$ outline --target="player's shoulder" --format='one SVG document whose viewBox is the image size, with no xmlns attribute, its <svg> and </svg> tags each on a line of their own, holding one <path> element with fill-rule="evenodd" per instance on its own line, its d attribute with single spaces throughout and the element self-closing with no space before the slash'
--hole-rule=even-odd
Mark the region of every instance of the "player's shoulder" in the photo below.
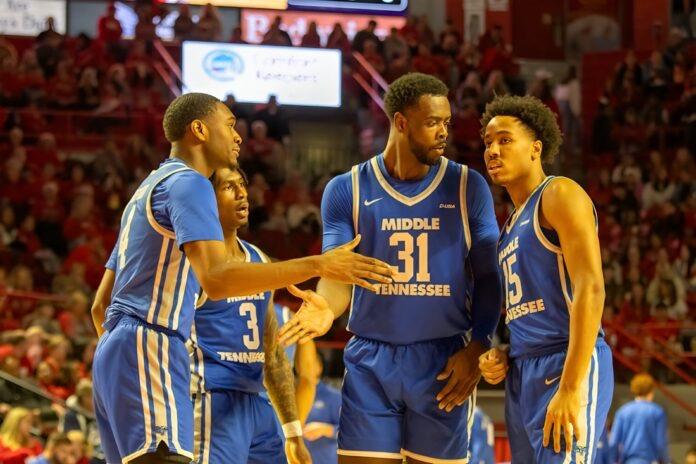
<svg viewBox="0 0 696 464">
<path fill-rule="evenodd" d="M 159 183 L 158 188 L 166 192 L 172 192 L 177 195 L 192 195 L 197 196 L 204 192 L 213 192 L 213 186 L 209 179 L 198 172 L 190 168 L 185 167 L 180 170 L 173 172 L 165 178 Z"/>
<path fill-rule="evenodd" d="M 256 254 L 261 261 L 266 262 L 271 262 L 271 260 L 267 254 L 261 249 L 257 246 L 243 239 L 239 239 L 245 248 L 251 253 Z"/>
<path fill-rule="evenodd" d="M 549 180 L 547 185 L 544 189 L 543 194 L 544 199 L 559 200 L 589 200 L 589 197 L 585 190 L 574 180 L 563 176 L 555 176 Z"/>
</svg>

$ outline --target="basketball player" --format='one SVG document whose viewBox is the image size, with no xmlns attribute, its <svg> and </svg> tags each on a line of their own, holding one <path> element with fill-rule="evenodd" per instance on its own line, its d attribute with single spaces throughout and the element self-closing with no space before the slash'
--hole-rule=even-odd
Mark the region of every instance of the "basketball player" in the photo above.
<svg viewBox="0 0 696 464">
<path fill-rule="evenodd" d="M 667 464 L 671 462 L 668 449 L 667 428 L 667 416 L 664 409 L 654 402 L 654 396 L 655 380 L 648 373 L 640 373 L 633 377 L 630 383 L 630 387 L 635 399 L 619 408 L 615 414 L 610 436 L 611 462 L 622 464 L 648 464 L 652 463 Z"/>
<path fill-rule="evenodd" d="M 498 320 L 501 295 L 494 254 L 498 232 L 490 190 L 480 174 L 443 157 L 451 117 L 447 86 L 435 77 L 412 72 L 391 83 L 384 102 L 392 126 L 385 151 L 328 183 L 322 200 L 323 250 L 331 250 L 362 234 L 359 251 L 394 265 L 393 284 L 380 284 L 373 294 L 328 278 L 319 281 L 316 292 L 296 292 L 309 301 L 322 295 L 331 307 L 323 308 L 321 299 L 310 308 L 305 305 L 281 330 L 281 341 L 302 341 L 327 331 L 332 319 L 352 304 L 348 328 L 354 335 L 343 352 L 346 368 L 338 433 L 339 463 L 401 463 L 404 456 L 409 463 L 466 462 L 475 397 L 470 398 L 480 377 L 477 357 L 487 349 Z"/>
<path fill-rule="evenodd" d="M 292 464 L 309 463 L 311 459 L 302 439 L 302 430 L 297 411 L 292 370 L 284 349 L 277 341 L 277 322 L 272 292 L 268 291 L 249 296 L 212 300 L 203 295 L 195 314 L 192 336 L 192 390 L 194 394 L 194 462 L 201 464 L 259 464 L 288 462 Z M 213 182 L 229 261 L 260 263 L 269 261 L 266 255 L 253 245 L 237 238 L 238 229 L 248 224 L 247 181 L 239 169 L 221 168 L 214 173 Z M 276 411 L 283 426 L 286 442 L 277 433 Z M 265 383 L 273 408 L 267 398 L 260 395 Z"/>
<path fill-rule="evenodd" d="M 505 376 L 511 358 L 506 387 L 506 418 L 513 463 L 593 463 L 597 441 L 603 431 L 612 396 L 613 376 L 611 351 L 604 340 L 600 324 L 604 300 L 604 289 L 596 217 L 592 202 L 582 188 L 569 178 L 546 176 L 542 163 L 552 161 L 561 143 L 561 134 L 554 115 L 549 108 L 533 97 L 502 96 L 489 103 L 482 118 L 486 168 L 493 182 L 506 188 L 515 206 L 501 233 L 498 245 L 498 260 L 504 280 L 506 315 L 505 321 L 510 331 L 510 352 L 493 349 L 481 358 L 480 367 L 488 383 L 499 383 Z"/>
<path fill-rule="evenodd" d="M 260 264 L 228 261 L 212 185 L 208 179 L 216 169 L 235 165 L 241 140 L 234 128 L 236 118 L 218 99 L 205 94 L 191 93 L 175 99 L 166 110 L 163 123 L 166 138 L 172 143 L 171 156 L 143 181 L 124 210 L 119 238 L 99 287 L 93 309 L 98 332 L 103 331 L 100 322 L 106 308 L 104 330 L 95 354 L 93 368 L 95 412 L 107 461 L 111 463 L 126 462 L 148 463 L 189 462 L 193 456 L 193 410 L 189 392 L 190 375 L 188 354 L 185 345 L 193 321 L 195 296 L 201 287 L 212 299 L 254 294 L 305 280 L 320 275 L 371 287 L 366 278 L 382 281 L 387 267 L 374 259 L 358 256 L 350 251 L 351 244 L 334 253 L 280 263 Z"/>
</svg>

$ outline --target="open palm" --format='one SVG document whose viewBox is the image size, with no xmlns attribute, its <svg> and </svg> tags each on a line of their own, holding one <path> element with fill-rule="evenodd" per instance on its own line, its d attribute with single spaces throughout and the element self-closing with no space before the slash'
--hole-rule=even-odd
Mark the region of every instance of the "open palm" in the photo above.
<svg viewBox="0 0 696 464">
<path fill-rule="evenodd" d="M 279 329 L 279 340 L 283 345 L 287 346 L 297 343 L 301 344 L 325 334 L 332 326 L 334 318 L 334 314 L 325 298 L 313 291 L 309 290 L 301 290 L 294 285 L 288 287 L 288 291 L 293 295 L 303 300 L 303 304 L 294 316 L 285 324 Z"/>
</svg>

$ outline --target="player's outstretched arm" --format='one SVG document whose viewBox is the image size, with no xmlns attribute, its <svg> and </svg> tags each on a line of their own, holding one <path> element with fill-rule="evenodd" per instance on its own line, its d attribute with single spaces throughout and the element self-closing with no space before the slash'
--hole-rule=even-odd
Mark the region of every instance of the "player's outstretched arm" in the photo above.
<svg viewBox="0 0 696 464">
<path fill-rule="evenodd" d="M 571 450 L 573 435 L 581 442 L 586 431 L 581 430 L 576 419 L 580 409 L 580 386 L 587 373 L 600 326 L 605 294 L 599 242 L 592 202 L 584 190 L 571 179 L 559 178 L 552 181 L 543 194 L 541 209 L 543 217 L 558 234 L 561 248 L 572 285 L 574 297 L 570 311 L 570 330 L 568 351 L 559 385 L 559 389 L 550 402 L 543 431 L 543 445 L 548 446 L 552 432 L 554 451 L 560 452 L 561 432 L 565 435 L 566 450 Z"/>
<path fill-rule="evenodd" d="M 302 438 L 302 425 L 299 419 L 295 397 L 295 391 L 292 368 L 282 347 L 277 341 L 277 333 L 278 327 L 272 298 L 265 319 L 264 340 L 265 363 L 264 368 L 264 384 L 281 423 L 286 436 L 286 452 L 289 464 L 311 464 L 311 458 Z"/>
<path fill-rule="evenodd" d="M 371 280 L 382 283 L 389 283 L 392 270 L 387 264 L 377 259 L 363 256 L 352 251 L 360 242 L 360 235 L 350 242 L 320 255 L 286 261 L 271 263 L 226 262 L 226 250 L 223 242 L 211 240 L 187 242 L 183 246 L 187 257 L 203 289 L 210 298 L 216 299 L 253 294 L 285 287 L 289 285 L 302 282 L 314 277 L 323 277 L 372 289 Z"/>
<path fill-rule="evenodd" d="M 91 309 L 91 316 L 97 335 L 100 337 L 104 332 L 102 325 L 105 319 L 105 313 L 107 308 L 110 303 L 112 293 L 115 279 L 115 274 L 113 270 L 106 268 L 101 281 L 95 294 L 95 297 Z"/>
</svg>

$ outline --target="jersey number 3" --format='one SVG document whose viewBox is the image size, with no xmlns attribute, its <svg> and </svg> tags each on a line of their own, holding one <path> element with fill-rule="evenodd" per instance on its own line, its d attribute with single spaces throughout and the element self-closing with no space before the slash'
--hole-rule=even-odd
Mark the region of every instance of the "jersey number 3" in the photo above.
<svg viewBox="0 0 696 464">
<path fill-rule="evenodd" d="M 243 335 L 243 342 L 246 348 L 250 350 L 256 350 L 260 347 L 259 326 L 258 328 L 257 309 L 254 303 L 246 302 L 240 305 L 239 310 L 240 316 L 245 317 L 243 316 L 249 315 L 249 319 L 247 322 L 247 326 L 251 331 L 251 335 Z"/>
</svg>

